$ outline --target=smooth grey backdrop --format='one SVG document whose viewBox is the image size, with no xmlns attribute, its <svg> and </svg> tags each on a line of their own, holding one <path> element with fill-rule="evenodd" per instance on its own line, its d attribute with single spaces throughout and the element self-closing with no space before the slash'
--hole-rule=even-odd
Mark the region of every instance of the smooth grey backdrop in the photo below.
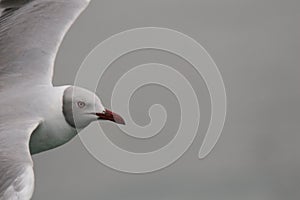
<svg viewBox="0 0 300 200">
<path fill-rule="evenodd" d="M 132 28 L 148 26 L 166 27 L 180 31 L 192 37 L 202 44 L 214 59 L 223 76 L 228 96 L 228 116 L 222 136 L 212 153 L 205 160 L 198 160 L 197 156 L 210 115 L 210 105 L 208 93 L 203 80 L 195 75 L 189 65 L 173 55 L 159 51 L 146 50 L 133 53 L 116 61 L 111 67 L 99 85 L 98 93 L 105 105 L 109 105 L 112 86 L 111 82 L 106 85 L 106 79 L 118 79 L 118 68 L 127 69 L 142 63 L 153 62 L 167 64 L 181 71 L 192 83 L 200 101 L 202 119 L 201 128 L 194 144 L 180 160 L 168 168 L 154 173 L 139 175 L 131 175 L 114 171 L 100 164 L 86 151 L 78 138 L 60 148 L 34 157 L 36 182 L 34 200 L 72 199 L 105 200 L 214 200 L 298 200 L 300 196 L 300 105 L 300 56 L 299 24 L 300 14 L 300 1 L 294 0 L 221 0 L 92 0 L 90 6 L 73 26 L 63 42 L 57 59 L 54 78 L 54 85 L 72 84 L 79 66 L 87 54 L 99 43 L 113 34 Z M 164 88 L 156 86 L 146 86 L 136 92 L 131 101 L 132 117 L 141 125 L 149 123 L 147 108 L 154 103 L 160 103 L 165 106 L 170 117 L 164 129 L 159 136 L 146 141 L 135 140 L 121 133 L 115 125 L 108 123 L 101 123 L 111 140 L 120 146 L 131 151 L 143 152 L 157 149 L 167 143 L 178 126 L 179 115 L 178 104 L 172 93 Z"/>
</svg>

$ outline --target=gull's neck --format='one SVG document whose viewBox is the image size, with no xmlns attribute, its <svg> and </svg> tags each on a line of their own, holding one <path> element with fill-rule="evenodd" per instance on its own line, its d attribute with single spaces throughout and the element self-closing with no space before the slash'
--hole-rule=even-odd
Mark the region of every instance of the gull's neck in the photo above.
<svg viewBox="0 0 300 200">
<path fill-rule="evenodd" d="M 77 130 L 71 126 L 69 124 L 66 120 L 63 113 L 63 97 L 64 91 L 70 86 L 63 86 L 59 87 L 52 87 L 52 89 L 48 88 L 43 97 L 40 96 L 43 105 L 39 109 L 41 112 L 42 121 L 38 127 L 33 133 L 31 137 L 30 144 L 30 149 L 32 154 L 34 154 L 49 150 L 55 148 L 64 144 L 71 140 L 77 134 Z"/>
</svg>

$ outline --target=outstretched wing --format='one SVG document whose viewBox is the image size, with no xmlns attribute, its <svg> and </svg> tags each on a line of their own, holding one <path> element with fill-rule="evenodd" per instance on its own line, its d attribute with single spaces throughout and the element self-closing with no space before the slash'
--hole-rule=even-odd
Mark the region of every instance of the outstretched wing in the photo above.
<svg viewBox="0 0 300 200">
<path fill-rule="evenodd" d="M 31 156 L 29 150 L 29 141 L 31 133 L 35 130 L 39 123 L 39 120 L 18 120 L 14 121 L 12 120 L 8 121 L 4 120 L 0 122 L 0 200 L 29 200 L 32 195 L 34 187 L 34 179 L 33 166 Z"/>
<path fill-rule="evenodd" d="M 48 84 L 52 84 L 52 76 L 55 58 L 60 44 L 68 29 L 88 4 L 89 0 L 0 0 L 0 7 L 5 8 L 0 19 L 0 89 L 7 87 L 12 87 L 16 85 Z"/>
</svg>

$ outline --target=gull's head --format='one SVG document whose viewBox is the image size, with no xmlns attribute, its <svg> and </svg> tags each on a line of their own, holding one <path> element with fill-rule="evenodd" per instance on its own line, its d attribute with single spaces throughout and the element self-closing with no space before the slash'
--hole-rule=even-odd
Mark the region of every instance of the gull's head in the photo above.
<svg viewBox="0 0 300 200">
<path fill-rule="evenodd" d="M 68 124 L 75 128 L 81 129 L 87 126 L 92 122 L 98 120 L 108 120 L 120 124 L 125 124 L 125 122 L 121 116 L 107 109 L 102 105 L 101 101 L 97 95 L 85 89 L 79 87 L 71 86 L 66 88 L 63 95 L 63 114 Z"/>
</svg>

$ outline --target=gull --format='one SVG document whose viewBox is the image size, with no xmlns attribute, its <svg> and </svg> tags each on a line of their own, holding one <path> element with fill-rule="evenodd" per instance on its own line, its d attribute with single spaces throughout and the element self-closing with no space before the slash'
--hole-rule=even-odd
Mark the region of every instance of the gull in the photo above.
<svg viewBox="0 0 300 200">
<path fill-rule="evenodd" d="M 98 120 L 109 120 L 119 124 L 126 124 L 121 116 L 105 108 L 96 94 L 85 89 L 74 86 L 67 86 L 53 87 L 52 82 L 53 67 L 56 55 L 64 36 L 72 24 L 89 3 L 89 0 L 0 0 L 0 6 L 3 12 L 0 18 L 0 118 L 0 200 L 31 200 L 34 188 L 34 177 L 32 155 L 58 147 L 66 143 L 92 122 Z"/>
</svg>

